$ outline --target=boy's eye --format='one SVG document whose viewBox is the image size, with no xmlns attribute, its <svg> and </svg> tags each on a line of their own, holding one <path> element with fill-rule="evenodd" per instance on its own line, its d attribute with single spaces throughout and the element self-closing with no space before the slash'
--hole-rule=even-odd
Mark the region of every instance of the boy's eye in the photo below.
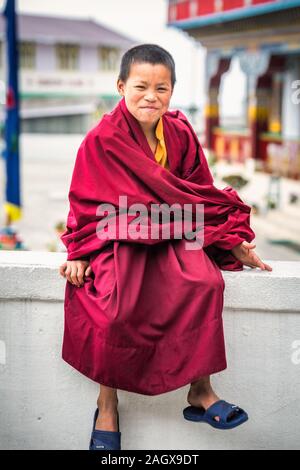
<svg viewBox="0 0 300 470">
<path fill-rule="evenodd" d="M 136 86 L 135 87 L 135 88 L 142 89 L 146 88 L 145 87 L 140 85 Z M 166 89 L 161 87 L 157 89 L 160 91 L 166 91 Z"/>
</svg>

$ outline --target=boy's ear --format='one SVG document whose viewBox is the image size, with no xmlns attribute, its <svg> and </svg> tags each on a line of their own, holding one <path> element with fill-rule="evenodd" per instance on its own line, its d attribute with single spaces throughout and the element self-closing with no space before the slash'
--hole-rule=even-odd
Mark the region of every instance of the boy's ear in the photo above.
<svg viewBox="0 0 300 470">
<path fill-rule="evenodd" d="M 124 85 L 122 81 L 118 80 L 117 83 L 117 89 L 119 93 L 119 94 L 123 96 L 124 94 Z"/>
</svg>

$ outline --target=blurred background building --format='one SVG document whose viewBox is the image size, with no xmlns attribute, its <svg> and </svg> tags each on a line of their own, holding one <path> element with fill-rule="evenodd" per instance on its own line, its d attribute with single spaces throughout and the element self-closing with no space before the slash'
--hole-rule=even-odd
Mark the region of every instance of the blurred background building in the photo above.
<svg viewBox="0 0 300 470">
<path fill-rule="evenodd" d="M 73 19 L 53 16 L 26 14 L 20 13 L 18 17 L 20 75 L 21 123 L 22 132 L 31 133 L 85 133 L 104 112 L 111 110 L 119 98 L 115 84 L 122 54 L 136 41 L 91 19 Z M 3 94 L 6 71 L 4 40 L 5 32 L 4 18 L 0 15 L 0 77 Z"/>
<path fill-rule="evenodd" d="M 68 191 L 76 154 L 86 132 L 100 120 L 103 113 L 112 109 L 119 100 L 116 85 L 121 56 L 129 48 L 138 43 L 153 42 L 165 47 L 175 58 L 177 81 L 170 105 L 170 109 L 179 109 L 187 115 L 203 146 L 216 186 L 220 188 L 230 185 L 238 191 L 242 199 L 252 207 L 252 226 L 256 234 L 257 252 L 264 259 L 300 260 L 300 69 L 300 1 L 248 0 L 183 0 L 179 1 L 155 0 L 141 4 L 140 0 L 112 0 L 108 3 L 103 0 L 70 0 L 58 1 L 18 0 L 17 18 L 19 30 L 21 121 L 20 158 L 22 217 L 15 228 L 29 250 L 65 251 L 58 237 L 64 229 L 68 210 Z M 6 60 L 4 36 L 4 18 L 0 16 L 0 102 L 3 109 L 5 102 Z M 6 231 L 1 235 L 2 212 L 0 227 L 0 249 L 18 249 L 19 239 Z M 0 159 L 0 187 L 5 188 L 4 160 Z M 4 189 L 0 194 L 0 204 L 4 203 Z M 0 123 L 3 131 L 4 117 L 2 112 Z M 0 137 L 0 152 L 5 143 Z"/>
<path fill-rule="evenodd" d="M 207 100 L 205 110 L 205 146 L 212 150 L 218 159 L 224 159 L 232 163 L 243 162 L 249 158 L 254 158 L 256 168 L 269 172 L 277 171 L 282 175 L 297 179 L 300 179 L 300 80 L 300 1 L 256 0 L 169 0 L 168 13 L 168 25 L 178 28 L 202 44 L 207 49 L 206 62 L 205 90 Z M 233 59 L 238 59 L 240 67 L 246 78 L 246 97 L 244 105 L 244 115 L 235 124 L 222 122 L 219 106 L 220 85 L 223 76 L 230 68 Z"/>
</svg>

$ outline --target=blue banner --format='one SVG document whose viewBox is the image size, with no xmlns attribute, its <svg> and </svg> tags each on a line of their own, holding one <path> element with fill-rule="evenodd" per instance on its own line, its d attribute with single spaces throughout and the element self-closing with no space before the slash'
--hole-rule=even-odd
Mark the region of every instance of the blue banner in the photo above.
<svg viewBox="0 0 300 470">
<path fill-rule="evenodd" d="M 6 161 L 6 191 L 4 209 L 7 215 L 8 223 L 18 220 L 22 216 L 20 194 L 20 176 L 19 153 L 19 136 L 20 130 L 19 107 L 18 76 L 18 57 L 17 34 L 17 26 L 15 6 L 15 0 L 7 0 L 3 14 L 6 20 L 7 67 L 6 109 L 5 128 L 5 145 L 4 157 Z"/>
</svg>

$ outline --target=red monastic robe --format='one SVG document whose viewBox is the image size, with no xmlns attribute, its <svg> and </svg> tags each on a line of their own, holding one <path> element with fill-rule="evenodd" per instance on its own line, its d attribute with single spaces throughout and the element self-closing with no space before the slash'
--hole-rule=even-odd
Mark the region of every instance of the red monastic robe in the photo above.
<svg viewBox="0 0 300 470">
<path fill-rule="evenodd" d="M 88 133 L 79 147 L 73 171 L 69 194 L 70 207 L 66 229 L 61 238 L 67 249 L 67 260 L 89 259 L 93 272 L 85 278 L 84 286 L 79 288 L 67 281 L 65 291 L 65 323 L 62 352 L 62 358 L 81 373 L 98 383 L 115 388 L 147 395 L 155 395 L 177 389 L 203 376 L 218 372 L 227 368 L 222 320 L 224 281 L 221 270 L 243 270 L 243 264 L 231 254 L 231 249 L 244 240 L 250 242 L 256 237 L 250 226 L 250 207 L 244 203 L 233 188 L 228 186 L 221 190 L 215 187 L 205 156 L 194 130 L 183 113 L 179 111 L 167 111 L 162 117 L 164 140 L 168 158 L 168 169 L 157 162 L 139 123 L 127 108 L 123 97 L 112 111 L 104 115 L 98 124 Z M 98 236 L 99 223 L 104 217 L 96 211 L 99 204 L 108 203 L 115 209 L 114 220 L 127 229 L 134 218 L 131 214 L 124 223 L 124 207 L 119 205 L 119 195 L 127 196 L 127 207 L 140 202 L 150 209 L 151 203 L 162 204 L 204 204 L 204 242 L 201 249 L 189 250 L 183 231 L 181 239 L 175 237 L 176 230 L 171 220 L 171 237 L 166 240 L 161 237 L 162 222 L 159 222 L 159 239 L 145 239 L 124 238 L 117 229 L 115 236 L 106 240 Z"/>
</svg>

